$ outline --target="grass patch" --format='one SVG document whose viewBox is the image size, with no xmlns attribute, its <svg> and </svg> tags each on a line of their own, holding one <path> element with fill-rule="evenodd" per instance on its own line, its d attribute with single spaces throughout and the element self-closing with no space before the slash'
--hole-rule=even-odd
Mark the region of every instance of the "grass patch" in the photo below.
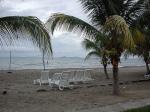
<svg viewBox="0 0 150 112">
<path fill-rule="evenodd" d="M 133 109 L 131 109 L 123 112 L 150 112 L 150 106 L 146 106 L 144 107 Z"/>
</svg>

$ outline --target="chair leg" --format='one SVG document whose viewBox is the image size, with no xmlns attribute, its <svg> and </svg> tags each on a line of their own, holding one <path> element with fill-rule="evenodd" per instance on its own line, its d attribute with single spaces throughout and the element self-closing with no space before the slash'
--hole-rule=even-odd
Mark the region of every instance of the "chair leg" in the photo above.
<svg viewBox="0 0 150 112">
<path fill-rule="evenodd" d="M 69 89 L 73 89 L 73 86 L 70 86 Z"/>
<path fill-rule="evenodd" d="M 59 86 L 59 90 L 63 91 L 64 89 L 64 87 Z"/>
<path fill-rule="evenodd" d="M 49 86 L 52 88 L 53 87 L 51 82 L 50 84 L 49 82 Z"/>
</svg>

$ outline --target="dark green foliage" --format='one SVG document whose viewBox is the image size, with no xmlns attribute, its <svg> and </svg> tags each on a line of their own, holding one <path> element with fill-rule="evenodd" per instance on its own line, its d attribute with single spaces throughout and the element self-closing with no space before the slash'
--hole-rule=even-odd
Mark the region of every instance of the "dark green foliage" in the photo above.
<svg viewBox="0 0 150 112">
<path fill-rule="evenodd" d="M 144 107 L 138 108 L 125 111 L 123 112 L 150 112 L 150 106 L 146 106 Z"/>
<path fill-rule="evenodd" d="M 128 22 L 131 26 L 133 22 L 138 19 L 140 15 L 142 15 L 145 10 L 145 8 L 149 3 L 149 1 L 147 0 L 136 0 L 138 1 L 132 0 L 79 0 L 83 6 L 84 9 L 86 13 L 90 11 L 89 16 L 93 24 L 97 26 L 104 25 L 105 22 L 108 17 L 114 15 L 119 15 L 123 17 L 126 20 L 127 24 Z"/>
</svg>

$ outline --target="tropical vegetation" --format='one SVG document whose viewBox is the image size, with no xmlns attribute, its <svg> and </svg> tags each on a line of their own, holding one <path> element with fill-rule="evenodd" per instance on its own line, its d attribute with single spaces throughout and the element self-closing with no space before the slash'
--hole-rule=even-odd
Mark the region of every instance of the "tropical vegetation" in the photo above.
<svg viewBox="0 0 150 112">
<path fill-rule="evenodd" d="M 134 42 L 136 43 L 136 49 L 135 47 L 134 51 L 130 52 L 127 52 L 127 54 L 132 54 L 134 56 L 136 55 L 142 58 L 143 58 L 144 62 L 145 62 L 147 71 L 146 74 L 150 74 L 150 70 L 149 66 L 150 60 L 150 25 L 149 21 L 150 17 L 150 10 L 146 11 L 148 12 L 143 13 L 143 14 L 135 24 L 135 27 L 137 28 L 133 29 L 132 27 L 131 31 L 134 38 Z"/>
<path fill-rule="evenodd" d="M 104 37 L 109 37 L 107 44 L 105 47 L 109 52 L 109 58 L 113 67 L 113 93 L 114 95 L 118 95 L 120 94 L 119 90 L 119 86 L 118 65 L 120 61 L 120 58 L 123 52 L 128 49 L 130 51 L 136 48 L 135 44 L 133 40 L 133 37 L 130 31 L 131 27 L 133 29 L 137 27 L 137 23 L 141 20 L 141 16 L 146 13 L 148 12 L 149 14 L 149 7 L 150 1 L 148 0 L 97 0 L 79 0 L 82 5 L 84 9 L 85 13 L 87 13 L 89 18 L 90 22 L 86 22 L 78 18 L 69 15 L 58 13 L 53 14 L 48 20 L 46 24 L 49 29 L 49 31 L 53 34 L 54 31 L 58 29 L 61 30 L 65 30 L 71 32 L 75 32 L 79 33 L 83 37 L 91 39 L 94 38 L 99 37 L 101 41 L 102 44 L 104 36 L 102 35 L 107 35 Z"/>
<path fill-rule="evenodd" d="M 107 42 L 107 38 L 104 38 L 105 40 L 104 39 L 102 44 L 100 38 L 97 37 L 93 39 L 84 39 L 84 41 L 82 43 L 83 47 L 88 51 L 89 51 L 86 57 L 85 56 L 85 60 L 86 60 L 93 56 L 97 57 L 101 60 L 100 61 L 102 64 L 104 68 L 104 72 L 107 80 L 108 78 L 109 80 L 109 76 L 107 70 L 107 65 L 108 65 L 110 61 L 109 60 L 109 56 L 108 58 L 109 54 L 108 56 L 109 52 L 105 49 L 105 46 Z"/>
<path fill-rule="evenodd" d="M 141 20 L 136 24 L 140 26 L 138 26 L 139 28 L 139 29 L 143 35 L 144 39 L 145 40 L 141 42 L 144 42 L 142 44 L 138 44 L 137 46 L 137 50 L 136 50 L 139 56 L 142 56 L 146 65 L 147 70 L 147 74 L 150 74 L 150 72 L 149 65 L 148 65 L 150 62 L 150 23 L 148 22 L 150 18 L 150 12 L 145 13 L 143 14 Z"/>
</svg>

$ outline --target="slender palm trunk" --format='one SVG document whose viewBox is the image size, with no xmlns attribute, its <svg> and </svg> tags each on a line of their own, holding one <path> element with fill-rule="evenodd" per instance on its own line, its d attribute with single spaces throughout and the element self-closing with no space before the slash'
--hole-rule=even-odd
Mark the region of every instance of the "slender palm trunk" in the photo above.
<svg viewBox="0 0 150 112">
<path fill-rule="evenodd" d="M 9 56 L 10 54 L 9 59 L 9 69 L 8 73 L 12 73 L 11 69 L 13 68 L 11 68 L 12 62 L 12 54 L 10 49 Z"/>
<path fill-rule="evenodd" d="M 104 66 L 104 71 L 106 78 L 106 79 L 110 79 L 109 78 L 107 71 L 107 65 L 106 64 L 102 65 Z"/>
<path fill-rule="evenodd" d="M 43 51 L 43 57 L 42 57 L 44 70 L 45 70 L 45 59 L 44 61 L 45 58 L 44 53 L 44 49 Z"/>
<path fill-rule="evenodd" d="M 148 75 L 150 72 L 150 71 L 149 67 L 148 62 L 144 62 L 146 63 L 147 73 Z"/>
<path fill-rule="evenodd" d="M 118 60 L 116 60 L 115 57 L 112 61 L 114 62 L 112 62 L 113 68 L 113 95 L 119 95 L 120 94 L 119 85 L 119 81 L 118 68 Z"/>
<path fill-rule="evenodd" d="M 147 75 L 148 73 L 149 75 L 150 71 L 148 63 L 149 64 L 148 62 L 148 58 L 146 57 L 144 57 L 145 65 L 146 63 Z"/>
</svg>

